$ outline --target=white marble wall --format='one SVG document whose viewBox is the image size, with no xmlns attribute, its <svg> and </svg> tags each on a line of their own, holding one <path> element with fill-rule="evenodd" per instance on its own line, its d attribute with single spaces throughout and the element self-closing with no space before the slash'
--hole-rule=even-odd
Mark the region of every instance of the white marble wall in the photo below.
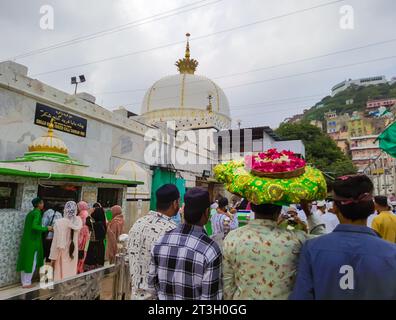
<svg viewBox="0 0 396 320">
<path fill-rule="evenodd" d="M 144 144 L 143 137 L 128 130 L 121 129 L 104 122 L 73 112 L 72 113 L 87 119 L 87 135 L 85 138 L 55 130 L 55 134 L 63 140 L 69 149 L 70 156 L 89 166 L 89 171 L 105 173 L 113 173 L 111 163 L 112 154 L 119 154 L 132 160 L 143 161 L 143 152 Z M 12 160 L 26 152 L 29 144 L 36 138 L 46 133 L 47 129 L 34 124 L 34 117 L 37 100 L 12 91 L 0 88 L 0 161 L 5 160 Z M 61 110 L 69 112 L 71 111 L 42 101 L 40 102 Z"/>
<path fill-rule="evenodd" d="M 0 288 L 9 285 L 16 283 L 20 280 L 19 275 L 16 271 L 16 267 L 20 243 L 24 226 L 24 222 L 27 212 L 23 212 L 15 209 L 0 209 L 0 228 L 1 232 L 0 241 Z"/>
</svg>

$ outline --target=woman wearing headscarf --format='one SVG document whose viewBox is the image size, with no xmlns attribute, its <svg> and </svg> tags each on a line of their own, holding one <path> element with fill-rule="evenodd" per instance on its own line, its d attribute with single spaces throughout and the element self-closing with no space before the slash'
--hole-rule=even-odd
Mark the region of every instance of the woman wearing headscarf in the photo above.
<svg viewBox="0 0 396 320">
<path fill-rule="evenodd" d="M 87 203 L 83 201 L 81 201 L 77 204 L 78 210 L 78 216 L 81 218 L 83 226 L 81 230 L 80 231 L 78 239 L 78 261 L 77 272 L 80 273 L 84 272 L 84 265 L 85 259 L 87 252 L 89 243 L 90 235 L 89 227 L 86 224 L 87 218 L 89 215 L 88 210 L 89 208 Z"/>
<path fill-rule="evenodd" d="M 104 266 L 105 254 L 105 250 L 104 241 L 106 237 L 106 219 L 104 209 L 101 207 L 96 207 L 91 215 L 87 219 L 86 225 L 88 225 L 90 232 L 90 238 L 87 252 L 84 264 L 84 271 L 88 271 Z"/>
<path fill-rule="evenodd" d="M 124 225 L 124 217 L 122 213 L 122 207 L 116 205 L 111 208 L 112 215 L 112 219 L 109 223 L 107 229 L 107 240 L 106 257 L 112 265 L 115 261 L 115 257 L 117 253 L 117 245 L 119 237 L 122 233 Z"/>
<path fill-rule="evenodd" d="M 82 222 L 81 218 L 77 216 L 77 204 L 73 201 L 68 201 L 65 205 L 63 218 L 56 220 L 54 227 L 54 234 L 49 257 L 54 267 L 54 281 L 58 281 L 70 277 L 77 275 L 78 251 L 78 240 L 79 232 L 82 227 Z"/>
</svg>

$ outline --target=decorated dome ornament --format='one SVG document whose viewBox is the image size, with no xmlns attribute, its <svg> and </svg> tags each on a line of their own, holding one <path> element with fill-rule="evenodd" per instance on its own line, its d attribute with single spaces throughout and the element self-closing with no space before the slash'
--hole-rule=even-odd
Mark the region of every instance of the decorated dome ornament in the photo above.
<svg viewBox="0 0 396 320">
<path fill-rule="evenodd" d="M 40 137 L 33 141 L 33 143 L 28 147 L 29 152 L 42 152 L 57 153 L 66 155 L 68 154 L 68 150 L 65 144 L 61 139 L 57 138 L 54 134 L 54 118 L 52 118 L 48 126 L 48 130 L 47 135 Z"/>
<path fill-rule="evenodd" d="M 182 74 L 194 74 L 198 65 L 198 61 L 194 59 L 190 59 L 190 50 L 189 41 L 190 33 L 187 33 L 186 36 L 187 37 L 187 41 L 184 59 L 180 59 L 174 64 L 178 67 L 178 71 Z"/>
<path fill-rule="evenodd" d="M 217 165 L 214 169 L 215 178 L 220 182 L 224 184 L 227 190 L 244 198 L 257 205 L 267 203 L 271 203 L 279 205 L 288 205 L 294 203 L 299 203 L 303 200 L 312 201 L 325 198 L 327 194 L 327 188 L 325 179 L 321 171 L 305 164 L 305 161 L 296 157 L 292 152 L 286 151 L 279 152 L 272 148 L 266 152 L 252 156 L 247 156 L 243 160 L 231 161 Z M 269 159 L 272 155 L 273 159 Z"/>
<path fill-rule="evenodd" d="M 65 143 L 59 138 L 54 135 L 54 118 L 52 118 L 48 126 L 47 134 L 36 139 L 29 145 L 28 150 L 23 157 L 18 157 L 12 161 L 4 161 L 7 162 L 25 162 L 44 161 L 48 161 L 71 165 L 86 166 L 76 160 L 71 158 L 68 153 L 68 149 Z"/>
</svg>

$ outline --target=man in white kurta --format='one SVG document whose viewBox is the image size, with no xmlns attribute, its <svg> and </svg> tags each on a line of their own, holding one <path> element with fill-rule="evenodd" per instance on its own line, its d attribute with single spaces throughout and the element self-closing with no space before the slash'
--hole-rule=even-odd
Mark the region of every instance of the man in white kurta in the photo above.
<svg viewBox="0 0 396 320">
<path fill-rule="evenodd" d="M 325 225 L 326 229 L 326 233 L 331 233 L 336 227 L 340 222 L 338 218 L 334 212 L 333 206 L 333 202 L 327 202 L 326 205 L 326 211 L 320 216 L 321 220 Z"/>
</svg>

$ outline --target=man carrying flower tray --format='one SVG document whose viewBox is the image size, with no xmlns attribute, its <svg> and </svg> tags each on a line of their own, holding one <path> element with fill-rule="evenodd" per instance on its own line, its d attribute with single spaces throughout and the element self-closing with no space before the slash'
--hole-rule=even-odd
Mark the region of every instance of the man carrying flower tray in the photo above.
<svg viewBox="0 0 396 320">
<path fill-rule="evenodd" d="M 296 157 L 291 152 L 285 151 L 279 152 L 273 149 L 265 153 L 247 157 L 242 161 L 233 161 L 215 166 L 215 175 L 219 182 L 223 182 L 228 190 L 249 200 L 256 218 L 245 226 L 230 232 L 225 239 L 223 249 L 224 299 L 287 299 L 292 290 L 296 275 L 297 260 L 302 243 L 316 234 L 322 234 L 326 231 L 318 218 L 312 214 L 308 207 L 309 201 L 324 198 L 327 190 L 324 178 L 320 171 L 305 165 L 305 161 Z M 288 205 L 292 203 L 300 203 L 307 217 L 307 225 L 291 230 L 278 225 L 283 223 L 281 215 L 282 205 Z M 311 234 L 306 231 L 312 230 Z"/>
</svg>

